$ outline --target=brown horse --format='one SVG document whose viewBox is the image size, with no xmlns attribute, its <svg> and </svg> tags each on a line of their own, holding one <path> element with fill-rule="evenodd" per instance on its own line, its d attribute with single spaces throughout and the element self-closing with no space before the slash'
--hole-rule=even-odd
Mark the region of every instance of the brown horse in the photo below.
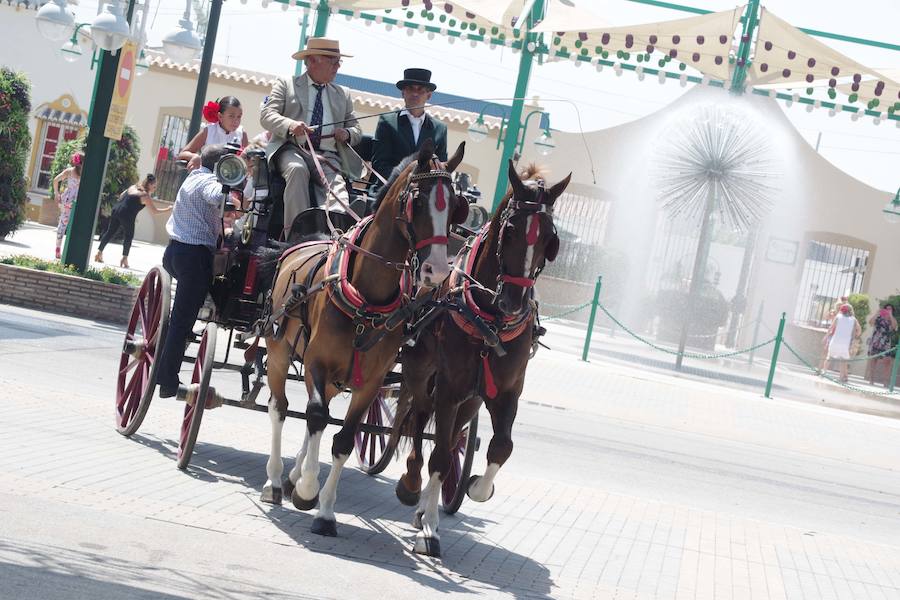
<svg viewBox="0 0 900 600">
<path fill-rule="evenodd" d="M 467 494 L 480 503 L 492 497 L 494 476 L 512 453 L 511 431 L 529 359 L 538 341 L 537 307 L 530 292 L 546 261 L 554 260 L 560 244 L 552 219 L 552 205 L 568 185 L 571 175 L 547 190 L 534 165 L 524 172 L 524 183 L 509 161 L 510 189 L 491 220 L 459 255 L 453 273 L 438 292 L 456 307 L 434 321 L 411 348 L 404 348 L 402 362 L 404 380 L 391 444 L 395 443 L 401 429 L 414 434 L 413 448 L 407 460 L 407 471 L 398 482 L 396 492 L 403 504 L 418 504 L 414 524 L 421 527 L 414 548 L 416 552 L 440 557 L 437 508 L 442 484 L 449 471 L 452 443 L 485 402 L 491 416 L 494 434 L 488 447 L 486 473 L 459 484 L 468 485 Z M 421 495 L 422 439 L 424 428 L 433 412 L 435 423 L 435 442 L 429 461 L 429 480 Z"/>
<path fill-rule="evenodd" d="M 465 219 L 468 205 L 454 194 L 450 175 L 463 159 L 464 143 L 444 167 L 434 159 L 432 141 L 427 139 L 418 155 L 410 156 L 394 171 L 373 217 L 366 218 L 336 242 L 313 242 L 301 245 L 283 255 L 272 291 L 273 331 L 266 337 L 268 385 L 271 391 L 269 413 L 272 426 L 271 451 L 262 501 L 279 504 L 283 493 L 290 495 L 296 508 L 307 511 L 321 504 L 311 530 L 320 535 L 336 535 L 334 507 L 341 469 L 352 451 L 356 429 L 395 362 L 403 336 L 405 314 L 412 292 L 412 278 L 430 288 L 439 285 L 449 271 L 446 249 L 450 224 Z M 287 479 L 282 482 L 281 435 L 288 404 L 284 386 L 290 366 L 296 357 L 303 362 L 308 400 L 306 415 L 307 436 Z M 335 394 L 350 387 L 353 396 L 341 429 L 333 438 L 331 471 L 319 495 L 319 445 L 329 417 L 328 405 Z"/>
</svg>

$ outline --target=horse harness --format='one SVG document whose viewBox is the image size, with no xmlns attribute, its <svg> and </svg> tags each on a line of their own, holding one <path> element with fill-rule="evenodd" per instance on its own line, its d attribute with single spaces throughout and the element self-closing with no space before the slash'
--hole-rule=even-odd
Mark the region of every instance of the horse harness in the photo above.
<svg viewBox="0 0 900 600">
<path fill-rule="evenodd" d="M 523 212 L 534 215 L 549 214 L 549 208 L 541 201 L 543 190 L 541 186 L 537 201 L 533 202 L 509 200 L 500 218 L 496 255 L 499 267 L 495 291 L 484 288 L 471 276 L 480 249 L 490 230 L 490 223 L 486 224 L 477 235 L 470 239 L 458 256 L 448 283 L 447 301 L 444 306 L 449 309 L 452 321 L 474 341 L 483 345 L 480 353 L 482 364 L 479 387 L 483 384 L 485 395 L 492 400 L 498 392 L 489 360 L 491 350 L 500 357 L 506 354 L 503 344 L 519 337 L 531 327 L 533 339 L 533 354 L 539 339 L 546 331 L 537 321 L 537 302 L 534 297 L 533 286 L 543 268 L 543 264 L 532 277 L 521 277 L 509 275 L 503 271 L 502 248 L 503 233 L 515 214 Z M 499 317 L 486 312 L 479 307 L 472 294 L 472 287 L 478 287 L 498 298 L 502 292 L 503 286 L 508 283 L 528 289 L 528 296 L 525 308 L 516 314 Z M 525 240 L 532 246 L 536 243 L 540 232 L 538 219 L 533 219 Z M 554 240 L 558 240 L 554 227 Z"/>
</svg>

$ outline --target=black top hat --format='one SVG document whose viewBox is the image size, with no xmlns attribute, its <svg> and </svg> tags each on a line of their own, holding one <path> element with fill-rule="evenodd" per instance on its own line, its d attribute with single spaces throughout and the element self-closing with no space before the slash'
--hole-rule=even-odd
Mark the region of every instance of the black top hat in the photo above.
<svg viewBox="0 0 900 600">
<path fill-rule="evenodd" d="M 396 87 L 401 90 L 408 85 L 421 85 L 427 87 L 430 91 L 434 91 L 436 89 L 436 85 L 431 82 L 431 71 L 427 69 L 417 68 L 409 68 L 404 70 L 404 78 L 396 83 Z"/>
</svg>

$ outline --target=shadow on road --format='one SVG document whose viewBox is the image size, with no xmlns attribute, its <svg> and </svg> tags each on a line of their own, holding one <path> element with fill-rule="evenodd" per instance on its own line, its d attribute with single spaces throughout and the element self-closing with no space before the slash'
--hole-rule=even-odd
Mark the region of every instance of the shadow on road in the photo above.
<svg viewBox="0 0 900 600">
<path fill-rule="evenodd" d="M 338 537 L 324 537 L 312 534 L 309 528 L 317 511 L 302 512 L 295 509 L 287 497 L 282 506 L 272 506 L 255 501 L 258 517 L 267 519 L 298 545 L 308 550 L 370 563 L 408 577 L 420 584 L 440 592 L 472 593 L 471 588 L 464 587 L 460 579 L 476 581 L 492 589 L 515 591 L 517 596 L 548 597 L 551 590 L 550 572 L 547 568 L 527 557 L 506 550 L 485 539 L 486 531 L 494 527 L 496 523 L 466 514 L 466 502 L 456 515 L 441 514 L 440 526 L 442 559 L 423 557 L 411 552 L 417 530 L 411 526 L 414 509 L 400 504 L 394 493 L 395 480 L 382 476 L 369 476 L 352 467 L 356 459 L 352 456 L 342 474 L 336 509 L 338 516 Z M 257 499 L 266 479 L 267 455 L 199 441 L 186 475 L 209 482 L 227 481 L 245 486 L 250 497 Z M 178 442 L 138 434 L 132 437 L 135 441 L 174 459 Z M 320 484 L 325 482 L 331 463 L 320 462 Z M 293 463 L 292 457 L 285 460 L 285 476 Z"/>
</svg>

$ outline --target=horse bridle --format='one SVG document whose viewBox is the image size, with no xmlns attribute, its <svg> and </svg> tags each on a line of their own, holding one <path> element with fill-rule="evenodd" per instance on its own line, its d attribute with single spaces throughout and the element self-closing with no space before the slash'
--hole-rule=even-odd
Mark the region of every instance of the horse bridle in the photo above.
<svg viewBox="0 0 900 600">
<path fill-rule="evenodd" d="M 532 288 L 543 269 L 547 260 L 546 256 L 537 270 L 531 277 L 510 275 L 504 272 L 504 263 L 502 257 L 503 242 L 505 229 L 509 226 L 512 218 L 520 214 L 533 215 L 546 214 L 551 217 L 551 225 L 553 229 L 553 234 L 556 235 L 556 229 L 552 222 L 552 209 L 542 201 L 546 193 L 542 180 L 537 181 L 538 186 L 537 197 L 535 201 L 518 201 L 511 197 L 501 215 L 499 227 L 496 254 L 499 270 L 494 296 L 495 303 L 499 299 L 505 284 L 516 285 L 526 289 Z M 535 219 L 526 235 L 526 242 L 530 247 L 537 243 L 540 233 L 540 219 Z"/>
<path fill-rule="evenodd" d="M 450 172 L 442 168 L 438 160 L 432 160 L 432 170 L 427 172 L 409 175 L 406 186 L 398 200 L 399 207 L 397 219 L 405 224 L 408 237 L 415 251 L 431 245 L 448 245 L 448 239 L 446 235 L 433 236 L 417 242 L 413 224 L 413 207 L 420 194 L 419 185 L 421 181 L 433 179 L 438 180 L 445 179 L 452 184 L 452 177 Z M 445 196 L 445 186 L 438 185 L 436 203 L 439 210 L 446 209 L 448 200 Z"/>
</svg>

